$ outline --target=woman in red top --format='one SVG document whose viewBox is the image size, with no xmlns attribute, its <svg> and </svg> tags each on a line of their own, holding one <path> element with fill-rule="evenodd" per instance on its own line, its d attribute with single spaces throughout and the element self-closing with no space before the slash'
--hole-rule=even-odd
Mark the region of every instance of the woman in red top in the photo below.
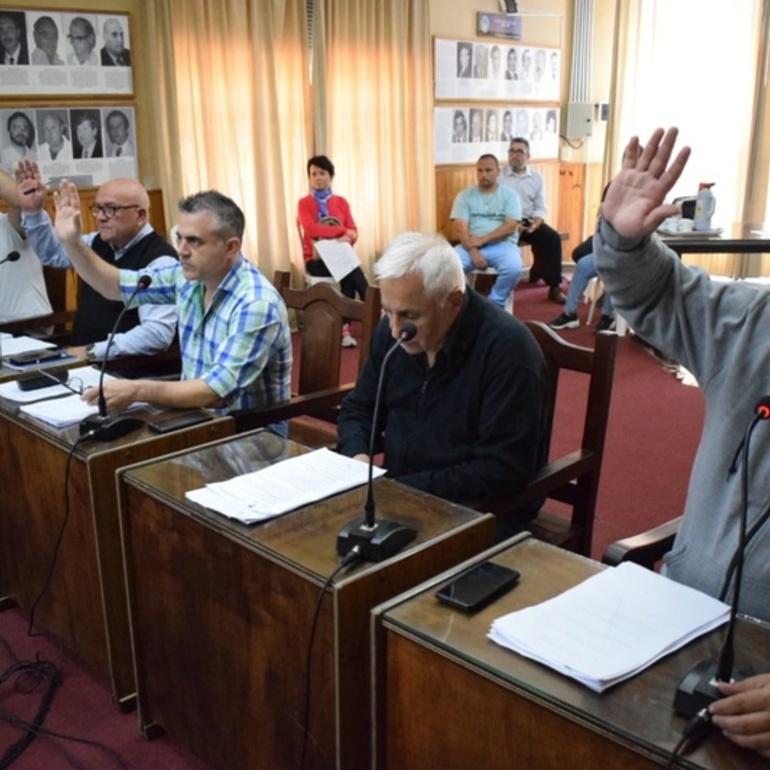
<svg viewBox="0 0 770 770">
<path fill-rule="evenodd" d="M 358 238 L 357 228 L 346 200 L 332 192 L 331 185 L 335 172 L 333 163 L 325 155 L 311 157 L 307 164 L 307 170 L 311 193 L 300 200 L 298 204 L 298 220 L 302 228 L 303 242 L 303 254 L 306 264 L 306 272 L 312 276 L 330 276 L 329 270 L 313 249 L 313 241 L 321 239 L 345 240 L 353 246 Z M 340 287 L 343 294 L 350 298 L 364 300 L 368 283 L 361 268 L 357 267 L 340 281 Z M 344 325 L 342 343 L 344 347 L 354 347 L 356 343 L 350 332 L 349 324 Z"/>
</svg>

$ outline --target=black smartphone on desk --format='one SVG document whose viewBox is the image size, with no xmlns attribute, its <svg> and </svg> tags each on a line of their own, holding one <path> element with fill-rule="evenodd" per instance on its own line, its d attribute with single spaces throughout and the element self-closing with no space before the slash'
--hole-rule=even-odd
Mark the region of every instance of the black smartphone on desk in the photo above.
<svg viewBox="0 0 770 770">
<path fill-rule="evenodd" d="M 60 348 L 54 348 L 52 349 L 47 349 L 31 351 L 7 355 L 7 362 L 14 366 L 23 366 L 36 365 L 50 361 L 63 358 L 67 356 L 67 352 Z"/>
<path fill-rule="evenodd" d="M 467 612 L 474 612 L 483 608 L 512 588 L 519 579 L 520 575 L 519 571 L 490 562 L 485 562 L 466 571 L 438 591 L 436 595 L 440 601 Z"/>
<path fill-rule="evenodd" d="M 160 434 L 166 433 L 209 421 L 213 419 L 213 415 L 204 411 L 186 411 L 181 413 L 175 412 L 165 414 L 147 423 L 147 427 L 153 432 Z"/>
</svg>

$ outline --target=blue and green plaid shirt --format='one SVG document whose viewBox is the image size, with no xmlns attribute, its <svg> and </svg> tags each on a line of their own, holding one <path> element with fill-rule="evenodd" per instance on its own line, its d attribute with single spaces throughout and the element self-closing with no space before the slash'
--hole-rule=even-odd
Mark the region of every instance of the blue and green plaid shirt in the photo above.
<svg viewBox="0 0 770 770">
<path fill-rule="evenodd" d="M 216 290 L 208 309 L 204 308 L 204 287 L 199 281 L 187 281 L 180 265 L 138 271 L 120 270 L 120 286 L 125 302 L 135 289 L 140 276 L 147 275 L 153 279 L 151 285 L 136 297 L 141 304 L 177 304 L 183 380 L 201 379 L 227 403 L 227 410 L 273 405 L 288 400 L 291 394 L 292 347 L 286 307 L 280 295 L 253 264 L 241 256 Z"/>
</svg>

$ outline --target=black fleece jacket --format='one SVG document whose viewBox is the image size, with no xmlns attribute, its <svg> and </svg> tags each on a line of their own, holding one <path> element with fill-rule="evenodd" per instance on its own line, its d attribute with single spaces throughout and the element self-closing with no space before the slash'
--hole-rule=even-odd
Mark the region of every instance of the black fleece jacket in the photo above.
<svg viewBox="0 0 770 770">
<path fill-rule="evenodd" d="M 391 358 L 386 372 L 381 405 L 381 442 L 375 451 L 384 451 L 384 464 L 390 477 L 453 502 L 474 505 L 502 497 L 509 498 L 525 488 L 535 472 L 544 464 L 544 446 L 546 377 L 544 360 L 537 342 L 522 323 L 473 291 L 467 290 L 462 309 L 430 369 L 425 354 L 410 355 L 401 348 Z M 368 361 L 352 393 L 344 400 L 338 425 L 340 453 L 350 456 L 368 452 L 373 407 L 382 359 L 393 341 L 386 318 L 382 320 L 374 332 Z"/>
</svg>

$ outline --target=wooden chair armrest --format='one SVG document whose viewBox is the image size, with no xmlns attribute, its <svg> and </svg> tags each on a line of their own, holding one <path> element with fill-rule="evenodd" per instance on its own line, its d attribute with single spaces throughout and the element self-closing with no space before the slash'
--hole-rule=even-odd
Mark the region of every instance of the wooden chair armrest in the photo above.
<svg viewBox="0 0 770 770">
<path fill-rule="evenodd" d="M 671 548 L 682 517 L 678 517 L 643 533 L 616 541 L 607 548 L 602 559 L 603 563 L 615 566 L 624 561 L 630 561 L 652 569 L 654 565 Z"/>
<path fill-rule="evenodd" d="M 277 405 L 252 409 L 236 410 L 229 414 L 234 418 L 237 433 L 248 431 L 274 423 L 305 415 L 317 416 L 321 415 L 325 416 L 331 414 L 332 410 L 339 406 L 344 397 L 356 386 L 352 383 L 337 387 L 303 395 L 294 396 L 291 400 Z"/>
<path fill-rule="evenodd" d="M 544 466 L 538 472 L 524 491 L 511 502 L 511 509 L 518 508 L 525 504 L 545 498 L 554 490 L 569 484 L 575 477 L 589 468 L 594 453 L 588 450 L 579 449 L 563 456 Z"/>
</svg>

